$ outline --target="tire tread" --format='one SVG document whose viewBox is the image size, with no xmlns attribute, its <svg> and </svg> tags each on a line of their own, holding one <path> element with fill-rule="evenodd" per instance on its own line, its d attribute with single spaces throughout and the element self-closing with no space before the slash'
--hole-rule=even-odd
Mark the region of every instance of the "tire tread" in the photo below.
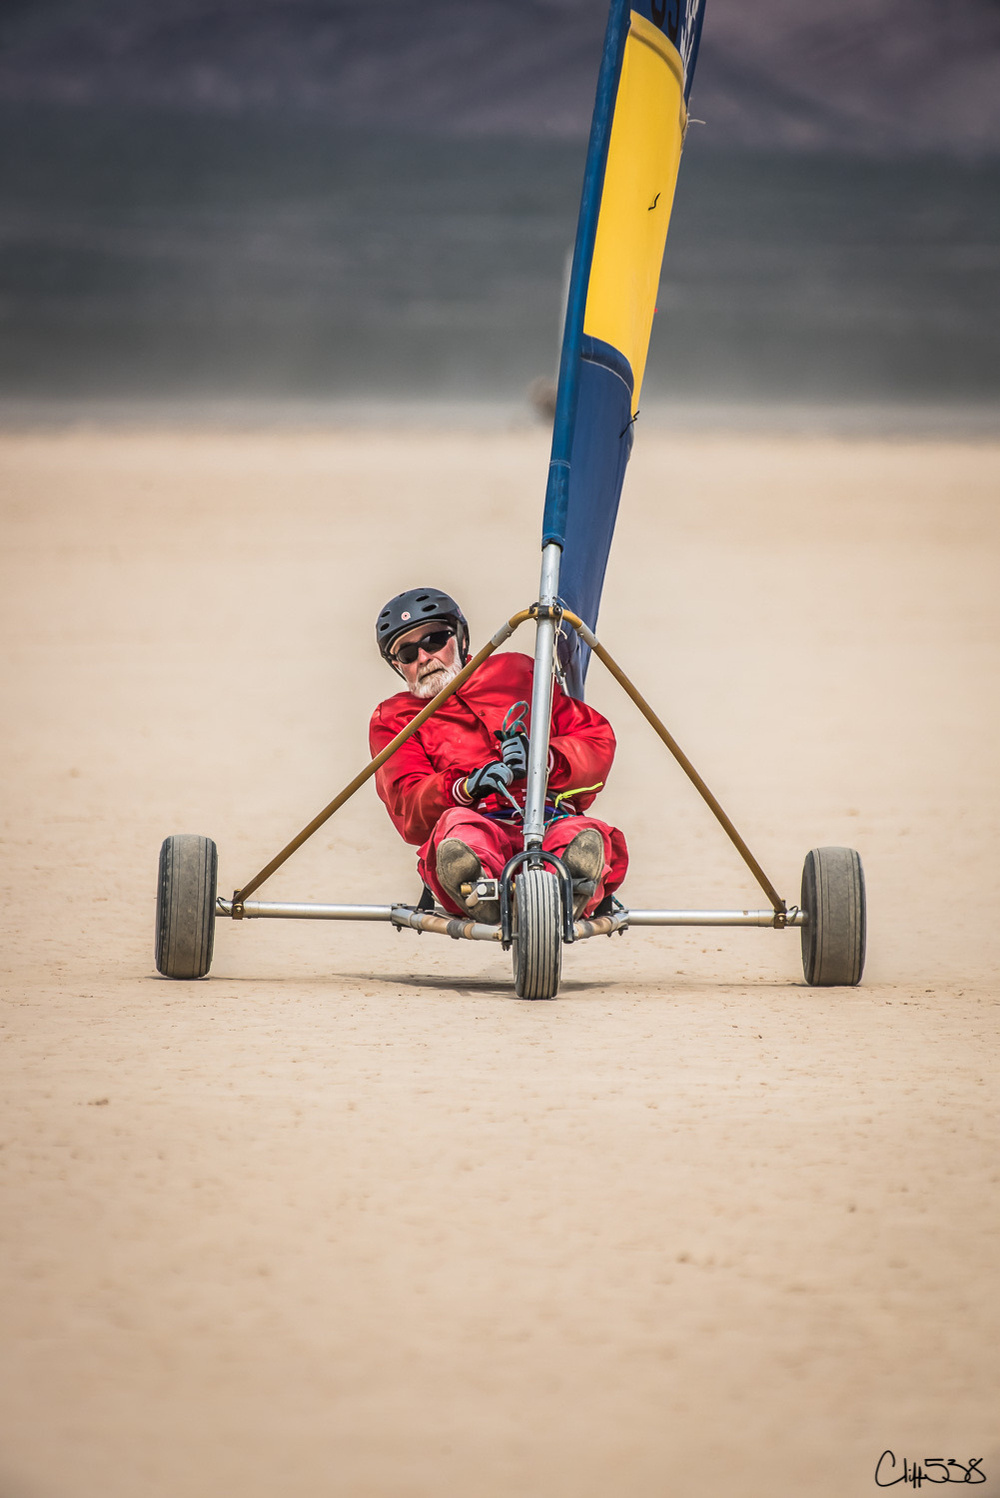
<svg viewBox="0 0 1000 1498">
<path fill-rule="evenodd" d="M 864 875 L 860 857 L 854 849 L 839 847 L 811 849 L 805 860 L 802 879 L 801 905 L 809 920 L 802 930 L 802 958 L 805 981 L 812 986 L 855 986 L 860 983 L 864 967 L 866 943 L 866 903 Z"/>
<path fill-rule="evenodd" d="M 559 881 L 555 874 L 546 869 L 527 868 L 518 876 L 515 885 L 515 933 L 513 953 L 515 989 L 519 998 L 539 1000 L 553 998 L 557 994 L 561 973 L 562 942 L 561 925 L 562 918 Z"/>
<path fill-rule="evenodd" d="M 162 975 L 177 979 L 193 979 L 205 976 L 210 970 L 213 955 L 217 880 L 217 847 L 211 839 L 191 834 L 177 834 L 165 839 L 160 849 L 155 958 L 157 969 Z"/>
</svg>

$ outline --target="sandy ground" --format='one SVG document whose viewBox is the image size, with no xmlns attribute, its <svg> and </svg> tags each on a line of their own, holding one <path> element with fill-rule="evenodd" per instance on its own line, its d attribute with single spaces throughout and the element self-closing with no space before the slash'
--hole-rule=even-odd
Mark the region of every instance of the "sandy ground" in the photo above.
<svg viewBox="0 0 1000 1498">
<path fill-rule="evenodd" d="M 86 431 L 2 437 L 4 1074 L 0 1385 L 2 1498 L 578 1498 L 868 1494 L 878 1456 L 983 1458 L 984 1492 L 1000 1491 L 997 1154 L 999 446 L 639 433 L 609 578 L 600 634 L 663 714 L 790 900 L 809 846 L 843 842 L 861 849 L 870 892 L 869 970 L 859 990 L 805 989 L 794 932 L 637 932 L 573 949 L 554 1004 L 517 1003 L 500 951 L 368 926 L 223 924 L 211 979 L 190 986 L 157 978 L 151 959 L 156 853 L 165 833 L 199 831 L 217 838 L 223 891 L 243 882 L 365 762 L 369 707 L 393 687 L 369 640 L 375 611 L 397 589 L 427 579 L 465 597 L 478 639 L 535 595 L 543 432 L 113 433 Z M 621 751 L 603 813 L 627 829 L 634 859 L 624 897 L 636 906 L 759 903 L 737 857 L 647 727 L 595 664 L 590 698 L 615 720 Z M 271 896 L 380 901 L 417 894 L 411 860 L 369 787 L 267 886 Z"/>
</svg>

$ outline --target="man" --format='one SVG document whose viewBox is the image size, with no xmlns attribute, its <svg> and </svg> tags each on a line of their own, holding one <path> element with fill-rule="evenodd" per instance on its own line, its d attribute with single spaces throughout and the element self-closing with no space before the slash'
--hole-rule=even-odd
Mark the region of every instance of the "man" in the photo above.
<svg viewBox="0 0 1000 1498">
<path fill-rule="evenodd" d="M 499 922 L 499 902 L 470 899 L 461 889 L 482 877 L 497 878 L 510 857 L 523 848 L 522 819 L 510 801 L 523 808 L 526 790 L 529 709 L 533 671 L 533 660 L 518 653 L 493 654 L 377 772 L 375 786 L 403 840 L 419 846 L 418 873 L 446 910 L 492 924 Z M 589 915 L 623 882 L 628 852 L 622 832 L 584 814 L 605 782 L 614 758 L 615 737 L 608 721 L 585 704 L 567 696 L 554 684 L 544 847 L 564 859 L 574 882 L 574 916 Z M 453 679 L 470 657 L 468 624 L 456 601 L 438 589 L 412 589 L 391 599 L 376 620 L 376 638 L 383 657 L 403 680 L 405 688 L 379 705 L 370 722 L 370 741 L 373 757 Z"/>
</svg>

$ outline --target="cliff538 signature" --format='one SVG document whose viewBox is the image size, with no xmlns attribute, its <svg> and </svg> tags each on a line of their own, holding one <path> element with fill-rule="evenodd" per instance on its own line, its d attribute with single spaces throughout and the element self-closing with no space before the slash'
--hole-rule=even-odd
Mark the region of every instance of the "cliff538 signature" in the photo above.
<svg viewBox="0 0 1000 1498">
<path fill-rule="evenodd" d="M 986 1475 L 981 1468 L 982 1457 L 970 1458 L 964 1464 L 953 1458 L 923 1458 L 921 1462 L 910 1462 L 904 1457 L 900 1473 L 895 1454 L 889 1449 L 881 1454 L 875 1469 L 875 1482 L 878 1487 L 889 1487 L 900 1483 L 909 1484 L 916 1489 L 926 1482 L 932 1484 L 954 1483 L 979 1484 L 986 1482 Z"/>
</svg>

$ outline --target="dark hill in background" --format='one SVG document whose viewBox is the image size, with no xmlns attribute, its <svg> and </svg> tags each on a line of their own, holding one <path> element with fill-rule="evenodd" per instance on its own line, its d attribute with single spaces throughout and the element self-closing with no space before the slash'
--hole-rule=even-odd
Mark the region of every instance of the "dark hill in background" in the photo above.
<svg viewBox="0 0 1000 1498">
<path fill-rule="evenodd" d="M 563 271 L 572 238 L 606 9 L 602 0 L 69 0 L 7 0 L 0 10 L 0 390 L 3 400 L 139 398 L 522 397 L 530 381 L 554 372 Z M 693 117 L 671 228 L 645 394 L 697 400 L 995 402 L 1000 394 L 1000 0 L 710 0 L 692 107 Z"/>
<path fill-rule="evenodd" d="M 226 0 L 8 0 L 0 16 L 0 102 L 155 106 L 223 112 L 277 107 L 318 112 L 332 125 L 580 138 L 587 132 L 606 9 L 602 0 Z M 823 7 L 800 0 L 710 0 L 692 112 L 707 122 L 704 133 L 711 146 L 888 152 L 1000 153 L 1000 3 L 996 0 L 845 0 Z"/>
</svg>

